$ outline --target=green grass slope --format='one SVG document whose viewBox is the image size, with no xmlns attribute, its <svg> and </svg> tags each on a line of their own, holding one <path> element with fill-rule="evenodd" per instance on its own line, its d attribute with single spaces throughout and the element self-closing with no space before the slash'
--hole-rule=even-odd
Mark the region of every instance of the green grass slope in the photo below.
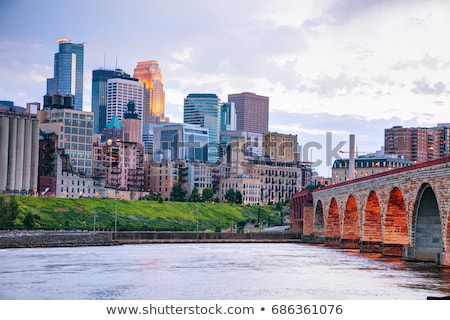
<svg viewBox="0 0 450 320">
<path fill-rule="evenodd" d="M 175 202 L 135 201 L 96 199 L 90 199 L 84 198 L 76 199 L 27 197 L 15 197 L 19 208 L 19 213 L 13 226 L 18 229 L 24 229 L 23 221 L 27 215 L 32 214 L 38 216 L 33 225 L 33 229 L 70 229 L 93 230 L 94 222 L 97 230 L 114 230 L 117 211 L 117 230 L 122 231 L 143 231 L 147 230 L 166 231 L 197 231 L 197 220 L 199 231 L 211 231 L 228 229 L 233 223 L 237 228 L 241 228 L 248 222 L 258 222 L 258 216 L 260 221 L 270 222 L 271 226 L 280 225 L 281 219 L 280 209 L 270 206 L 245 206 L 222 204 Z"/>
</svg>

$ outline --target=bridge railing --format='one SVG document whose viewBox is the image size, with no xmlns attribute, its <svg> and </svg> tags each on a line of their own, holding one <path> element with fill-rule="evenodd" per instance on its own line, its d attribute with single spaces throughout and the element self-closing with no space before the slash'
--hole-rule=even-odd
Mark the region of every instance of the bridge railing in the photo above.
<svg viewBox="0 0 450 320">
<path fill-rule="evenodd" d="M 409 171 L 420 169 L 450 162 L 450 156 L 446 156 L 438 159 L 425 162 L 418 163 L 407 167 L 397 168 L 387 171 L 367 176 L 345 181 L 337 183 L 329 186 L 319 187 L 311 192 L 322 190 L 326 190 L 329 189 L 343 186 L 358 182 L 365 181 L 378 178 Z"/>
</svg>

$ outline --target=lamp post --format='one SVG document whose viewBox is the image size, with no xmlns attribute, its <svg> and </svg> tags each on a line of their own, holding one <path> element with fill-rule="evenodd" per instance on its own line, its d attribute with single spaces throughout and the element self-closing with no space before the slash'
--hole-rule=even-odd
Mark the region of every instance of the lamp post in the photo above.
<svg viewBox="0 0 450 320">
<path fill-rule="evenodd" d="M 115 219 L 114 232 L 117 233 L 117 203 L 115 203 Z"/>
</svg>

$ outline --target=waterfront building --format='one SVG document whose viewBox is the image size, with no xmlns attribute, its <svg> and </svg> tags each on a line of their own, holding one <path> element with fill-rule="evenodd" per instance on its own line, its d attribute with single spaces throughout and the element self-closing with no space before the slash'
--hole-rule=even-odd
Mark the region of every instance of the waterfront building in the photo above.
<svg viewBox="0 0 450 320">
<path fill-rule="evenodd" d="M 180 168 L 184 167 L 185 162 L 175 161 L 163 161 L 159 162 L 145 162 L 146 179 L 145 188 L 147 192 L 153 192 L 158 193 L 165 199 L 170 199 L 170 195 L 172 191 L 173 186 L 180 181 L 180 175 L 181 171 Z"/>
<path fill-rule="evenodd" d="M 139 141 L 127 141 L 124 136 L 124 127 L 116 115 L 107 125 L 106 136 L 106 142 L 100 142 L 98 141 L 94 143 L 94 176 L 99 180 L 105 180 L 105 187 L 116 190 L 115 195 L 128 199 L 136 199 L 145 191 L 144 164 L 144 152 L 142 143 Z M 127 136 L 132 137 L 133 133 Z"/>
<path fill-rule="evenodd" d="M 252 178 L 248 176 L 244 175 L 235 175 L 237 176 L 221 179 L 220 183 L 219 198 L 221 202 L 225 202 L 225 196 L 228 190 L 239 191 L 242 196 L 242 205 L 257 205 L 261 204 L 261 194 L 262 186 L 261 182 L 259 178 Z"/>
<path fill-rule="evenodd" d="M 237 125 L 236 130 L 264 134 L 268 133 L 269 113 L 269 97 L 257 95 L 255 93 L 243 92 L 244 93 L 230 94 L 228 96 L 228 102 L 234 103 L 236 111 Z"/>
<path fill-rule="evenodd" d="M 270 132 L 264 135 L 264 140 L 263 144 L 264 148 L 264 156 L 269 158 L 271 160 L 269 161 L 280 162 L 294 163 L 298 160 L 297 153 L 297 135 L 283 134 L 275 132 Z"/>
<path fill-rule="evenodd" d="M 52 95 L 44 95 L 44 107 L 39 116 L 40 120 L 39 128 L 44 131 L 55 132 L 58 136 L 58 149 L 64 149 L 65 154 L 69 156 L 71 165 L 74 172 L 85 175 L 92 175 L 92 163 L 93 127 L 94 117 L 92 112 L 83 111 L 74 109 L 73 101 L 73 97 L 70 95 L 63 96 L 59 94 Z"/>
<path fill-rule="evenodd" d="M 165 93 L 162 81 L 161 71 L 157 60 L 150 60 L 148 61 L 138 62 L 134 70 L 133 77 L 139 80 L 140 82 L 145 83 L 145 98 L 143 112 L 143 123 L 153 123 L 168 122 L 168 120 L 165 116 Z"/>
<path fill-rule="evenodd" d="M 154 128 L 154 141 L 153 160 L 157 162 L 162 161 L 183 160 L 187 161 L 206 162 L 208 158 L 208 150 L 209 134 L 208 129 L 198 125 L 186 124 L 175 124 L 169 123 L 167 124 L 162 124 Z"/>
<path fill-rule="evenodd" d="M 391 157 L 388 155 L 384 155 L 384 157 L 360 156 L 355 158 L 354 171 L 354 178 L 359 178 L 368 176 L 383 172 L 389 171 L 393 169 L 406 167 L 414 164 L 414 161 L 395 156 Z M 332 184 L 334 184 L 350 180 L 349 175 L 349 159 L 336 159 L 333 164 L 332 169 Z"/>
<path fill-rule="evenodd" d="M 26 108 L 15 106 L 12 101 L 0 101 L 0 193 L 15 194 L 34 194 L 38 187 L 38 166 L 39 144 L 39 122 L 37 113 L 40 108 L 40 103 L 29 103 Z"/>
<path fill-rule="evenodd" d="M 108 92 L 107 80 L 114 78 L 131 79 L 131 76 L 120 69 L 109 70 L 105 69 L 97 69 L 92 71 L 92 89 L 91 110 L 94 114 L 94 133 L 101 134 L 106 126 L 107 120 L 106 113 L 107 115 L 107 90 Z"/>
<path fill-rule="evenodd" d="M 207 161 L 211 163 L 216 163 L 219 159 L 219 145 L 220 123 L 220 100 L 216 94 L 189 94 L 184 100 L 184 123 L 197 125 L 208 129 L 209 136 L 208 143 L 208 154 Z"/>
<path fill-rule="evenodd" d="M 38 192 L 39 196 L 48 197 L 81 198 L 79 197 L 104 197 L 105 193 L 104 182 L 85 175 L 81 175 L 73 171 L 71 166 L 69 157 L 63 149 L 58 148 L 58 142 L 59 138 L 58 134 L 52 131 L 47 131 L 41 130 L 39 144 L 39 179 Z"/>
<path fill-rule="evenodd" d="M 75 110 L 82 110 L 83 102 L 83 79 L 84 57 L 84 43 L 78 44 L 72 43 L 68 38 L 59 38 L 57 40 L 59 47 L 59 52 L 54 54 L 54 73 L 53 78 L 47 79 L 47 94 L 52 95 L 58 93 L 64 96 L 66 95 L 70 95 L 74 96 L 74 106 Z"/>
<path fill-rule="evenodd" d="M 389 129 L 385 129 L 385 143 L 384 145 L 385 153 L 390 154 L 396 154 L 401 156 L 408 160 L 414 161 L 418 163 L 438 159 L 450 154 L 450 124 L 438 124 L 438 126 L 429 128 L 405 128 L 401 126 L 395 126 Z"/>
</svg>

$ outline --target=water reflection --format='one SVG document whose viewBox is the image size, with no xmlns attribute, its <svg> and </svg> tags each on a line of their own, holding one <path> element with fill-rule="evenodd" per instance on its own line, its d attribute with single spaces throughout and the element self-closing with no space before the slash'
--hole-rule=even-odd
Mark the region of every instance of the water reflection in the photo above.
<svg viewBox="0 0 450 320">
<path fill-rule="evenodd" d="M 50 248 L 0 250 L 0 299 L 170 299 L 359 299 L 424 299 L 428 296 L 441 296 L 450 294 L 450 269 L 441 268 L 431 263 L 408 262 L 398 258 L 388 258 L 375 254 L 361 254 L 354 250 L 341 250 L 319 246 L 300 244 L 152 244 L 148 245 L 128 245 L 112 247 Z"/>
</svg>

